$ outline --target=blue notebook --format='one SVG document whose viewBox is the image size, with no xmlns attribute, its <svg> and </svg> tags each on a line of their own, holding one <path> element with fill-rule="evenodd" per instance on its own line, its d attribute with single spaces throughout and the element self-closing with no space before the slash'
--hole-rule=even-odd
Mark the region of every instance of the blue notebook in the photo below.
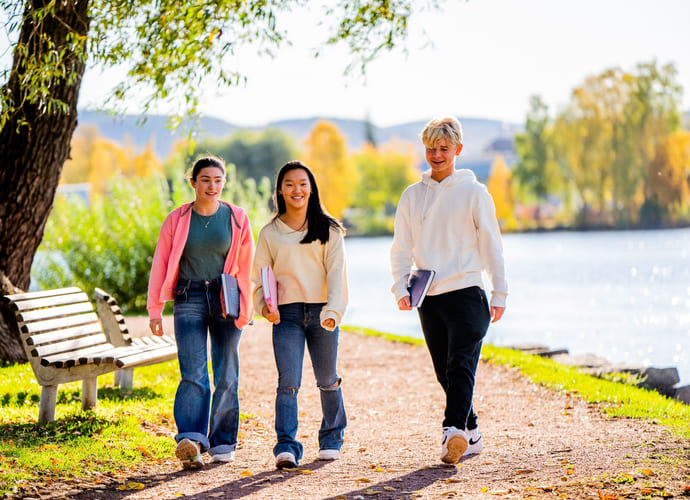
<svg viewBox="0 0 690 500">
<path fill-rule="evenodd" d="M 411 307 L 419 307 L 422 303 L 427 293 L 436 273 L 434 270 L 424 270 L 416 269 L 411 271 L 408 281 L 408 291 L 410 294 Z"/>
</svg>

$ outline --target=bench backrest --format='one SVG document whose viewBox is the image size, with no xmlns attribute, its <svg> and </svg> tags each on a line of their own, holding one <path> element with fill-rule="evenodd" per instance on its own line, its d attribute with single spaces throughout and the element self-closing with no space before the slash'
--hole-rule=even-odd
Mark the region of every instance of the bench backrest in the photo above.
<svg viewBox="0 0 690 500">
<path fill-rule="evenodd" d="M 23 293 L 5 296 L 3 300 L 14 311 L 22 343 L 37 379 L 42 386 L 82 379 L 85 374 L 104 373 L 110 369 L 99 369 L 95 366 L 98 354 L 112 348 L 90 301 L 85 293 L 77 287 Z"/>
<path fill-rule="evenodd" d="M 96 287 L 94 290 L 96 301 L 97 312 L 103 326 L 104 332 L 112 344 L 117 347 L 127 346 L 132 344 L 132 338 L 117 300 L 108 293 L 101 289 Z"/>
</svg>

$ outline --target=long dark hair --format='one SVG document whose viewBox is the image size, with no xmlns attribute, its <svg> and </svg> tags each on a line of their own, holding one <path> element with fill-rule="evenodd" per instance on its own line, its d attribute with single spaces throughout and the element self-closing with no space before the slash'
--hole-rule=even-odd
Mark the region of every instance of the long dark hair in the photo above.
<svg viewBox="0 0 690 500">
<path fill-rule="evenodd" d="M 344 232 L 343 226 L 325 210 L 321 203 L 317 184 L 314 176 L 312 172 L 306 165 L 299 161 L 289 161 L 282 166 L 277 175 L 274 193 L 274 205 L 277 211 L 274 220 L 282 214 L 286 212 L 286 204 L 283 196 L 280 192 L 281 184 L 287 172 L 297 169 L 303 169 L 307 174 L 311 188 L 311 193 L 308 201 L 307 212 L 307 222 L 308 226 L 306 236 L 299 242 L 303 244 L 307 244 L 319 239 L 323 245 L 329 240 L 329 230 L 332 227 Z"/>
</svg>

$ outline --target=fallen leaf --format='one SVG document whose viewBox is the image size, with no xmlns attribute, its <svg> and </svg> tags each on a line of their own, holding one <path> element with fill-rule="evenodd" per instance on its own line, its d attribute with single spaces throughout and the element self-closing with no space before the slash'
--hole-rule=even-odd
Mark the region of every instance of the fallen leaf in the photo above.
<svg viewBox="0 0 690 500">
<path fill-rule="evenodd" d="M 307 475 L 312 474 L 314 474 L 314 471 L 307 469 L 302 469 L 298 470 L 298 473 Z"/>
<path fill-rule="evenodd" d="M 533 473 L 536 471 L 533 469 L 520 469 L 515 471 L 516 474 L 522 474 Z"/>
<path fill-rule="evenodd" d="M 384 485 L 383 490 L 391 492 L 396 491 L 397 491 L 396 488 L 394 488 L 389 486 L 385 486 Z"/>
<path fill-rule="evenodd" d="M 380 467 L 376 467 L 374 470 L 376 471 L 374 472 L 382 472 L 386 471 L 384 469 Z"/>
<path fill-rule="evenodd" d="M 370 489 L 364 492 L 365 495 L 369 496 L 378 495 L 383 493 L 383 491 L 379 491 Z"/>
<path fill-rule="evenodd" d="M 445 483 L 459 483 L 463 481 L 458 479 L 453 478 L 449 478 L 445 480 Z"/>
<path fill-rule="evenodd" d="M 141 490 L 145 488 L 145 486 L 143 483 L 133 482 L 129 482 L 123 485 L 120 485 L 119 489 L 122 490 Z"/>
<path fill-rule="evenodd" d="M 367 478 L 359 478 L 355 480 L 356 482 L 365 483 L 370 483 L 373 481 Z"/>
<path fill-rule="evenodd" d="M 656 475 L 654 471 L 652 469 L 648 468 L 646 468 L 641 471 L 644 475 L 649 476 L 654 476 Z"/>
<path fill-rule="evenodd" d="M 252 477 L 253 475 L 253 473 L 249 470 L 247 469 L 241 472 L 240 471 L 240 476 L 247 477 Z"/>
</svg>

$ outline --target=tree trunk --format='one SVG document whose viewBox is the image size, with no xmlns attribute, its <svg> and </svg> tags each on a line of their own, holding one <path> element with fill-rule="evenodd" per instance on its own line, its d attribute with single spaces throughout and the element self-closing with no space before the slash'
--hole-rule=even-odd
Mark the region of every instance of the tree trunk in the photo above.
<svg viewBox="0 0 690 500">
<path fill-rule="evenodd" d="M 15 50 L 13 64 L 8 80 L 3 89 L 18 108 L 0 132 L 0 248 L 0 274 L 2 278 L 2 294 L 11 293 L 13 285 L 23 290 L 29 289 L 31 267 L 35 253 L 43 237 L 45 225 L 50 213 L 63 165 L 69 156 L 71 139 L 77 124 L 77 104 L 80 86 L 86 62 L 68 49 L 63 60 L 73 77 L 73 81 L 55 80 L 50 82 L 49 92 L 52 98 L 58 99 L 67 105 L 67 111 L 47 110 L 44 102 L 29 102 L 25 100 L 21 82 L 30 57 L 40 61 L 47 52 L 47 45 L 41 35 L 47 37 L 56 47 L 67 48 L 68 35 L 75 34 L 87 37 L 89 25 L 87 0 L 56 1 L 54 15 L 49 15 L 37 26 L 30 14 L 46 4 L 49 0 L 29 0 L 26 4 L 23 23 Z M 7 362 L 26 361 L 18 332 L 6 321 L 0 321 L 0 357 Z M 23 46 L 29 51 L 25 52 L 16 49 Z"/>
</svg>

